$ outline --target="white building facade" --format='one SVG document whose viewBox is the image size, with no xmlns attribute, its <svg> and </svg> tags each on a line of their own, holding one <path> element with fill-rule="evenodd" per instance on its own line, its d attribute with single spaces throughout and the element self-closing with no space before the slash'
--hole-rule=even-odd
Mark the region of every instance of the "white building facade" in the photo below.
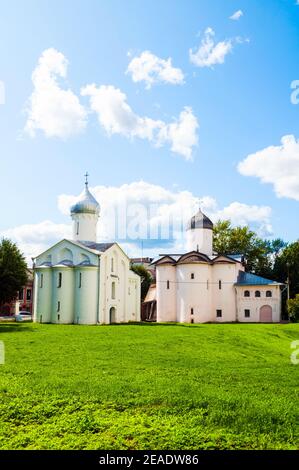
<svg viewBox="0 0 299 470">
<path fill-rule="evenodd" d="M 239 255 L 213 255 L 213 223 L 200 210 L 191 220 L 187 229 L 187 253 L 181 254 L 167 254 L 161 255 L 152 262 L 156 267 L 156 284 L 157 322 L 175 322 L 194 323 L 217 322 L 279 322 L 281 318 L 281 284 L 246 272 L 243 257 Z"/>
<path fill-rule="evenodd" d="M 88 183 L 76 203 L 71 209 L 71 215 L 73 222 L 73 240 L 64 239 L 34 259 L 34 321 L 42 323 L 85 324 L 99 324 L 122 323 L 133 321 L 140 321 L 140 277 L 130 269 L 130 260 L 117 243 L 96 243 L 96 231 L 100 210 L 99 205 L 88 189 Z"/>
</svg>

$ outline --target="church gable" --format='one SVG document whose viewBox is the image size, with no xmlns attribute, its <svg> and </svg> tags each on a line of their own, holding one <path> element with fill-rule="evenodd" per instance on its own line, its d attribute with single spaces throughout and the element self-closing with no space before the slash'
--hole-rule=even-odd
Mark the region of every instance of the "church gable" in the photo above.
<svg viewBox="0 0 299 470">
<path fill-rule="evenodd" d="M 36 266 L 53 266 L 57 265 L 74 266 L 82 264 L 85 265 L 97 265 L 98 255 L 91 250 L 65 239 L 64 239 L 53 246 L 46 251 L 35 258 Z"/>
<path fill-rule="evenodd" d="M 192 252 L 191 252 L 181 256 L 179 260 L 178 259 L 177 264 L 199 263 L 210 263 L 210 259 L 204 254 L 194 251 Z"/>
</svg>

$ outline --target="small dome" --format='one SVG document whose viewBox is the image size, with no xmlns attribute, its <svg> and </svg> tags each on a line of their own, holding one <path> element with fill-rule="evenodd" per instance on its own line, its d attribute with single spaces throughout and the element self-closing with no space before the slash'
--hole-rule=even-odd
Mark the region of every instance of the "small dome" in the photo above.
<svg viewBox="0 0 299 470">
<path fill-rule="evenodd" d="M 78 214 L 83 213 L 94 214 L 98 214 L 100 210 L 100 206 L 96 199 L 94 197 L 90 192 L 88 188 L 87 183 L 86 186 L 84 190 L 79 197 L 77 201 L 71 208 L 71 214 Z"/>
<path fill-rule="evenodd" d="M 191 218 L 187 226 L 187 230 L 190 230 L 198 228 L 208 229 L 213 230 L 213 224 L 211 220 L 204 214 L 202 212 L 200 208 L 197 213 Z"/>
</svg>

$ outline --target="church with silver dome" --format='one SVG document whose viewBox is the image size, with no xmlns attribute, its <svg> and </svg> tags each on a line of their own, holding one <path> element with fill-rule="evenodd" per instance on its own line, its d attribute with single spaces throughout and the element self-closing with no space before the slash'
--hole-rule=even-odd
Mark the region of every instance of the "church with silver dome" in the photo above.
<svg viewBox="0 0 299 470">
<path fill-rule="evenodd" d="M 42 253 L 34 259 L 34 320 L 41 323 L 84 324 L 100 324 L 123 323 L 131 321 L 140 321 L 140 277 L 130 269 L 130 259 L 117 243 L 97 243 L 97 226 L 100 215 L 100 206 L 89 190 L 87 179 L 84 190 L 71 208 L 72 228 L 73 235 L 71 239 L 64 239 Z"/>
<path fill-rule="evenodd" d="M 148 298 L 145 299 L 145 308 L 156 309 L 156 318 L 158 322 L 202 323 L 211 322 L 279 322 L 281 318 L 281 284 L 277 282 L 260 277 L 245 271 L 245 261 L 242 255 L 221 255 L 213 252 L 213 222 L 199 210 L 188 222 L 186 237 L 186 252 L 178 254 L 170 253 L 162 254 L 153 260 L 152 264 L 156 267 L 156 285 L 150 289 Z"/>
</svg>

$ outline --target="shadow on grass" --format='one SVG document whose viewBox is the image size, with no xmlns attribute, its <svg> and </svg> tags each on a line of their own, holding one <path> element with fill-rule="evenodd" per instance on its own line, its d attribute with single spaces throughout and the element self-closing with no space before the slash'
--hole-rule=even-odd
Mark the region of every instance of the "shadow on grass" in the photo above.
<svg viewBox="0 0 299 470">
<path fill-rule="evenodd" d="M 0 323 L 0 335 L 2 331 L 3 332 L 7 333 L 8 332 L 14 332 L 18 331 L 18 332 L 31 330 L 32 332 L 32 327 L 31 329 L 30 325 L 26 325 L 19 323 Z"/>
</svg>

